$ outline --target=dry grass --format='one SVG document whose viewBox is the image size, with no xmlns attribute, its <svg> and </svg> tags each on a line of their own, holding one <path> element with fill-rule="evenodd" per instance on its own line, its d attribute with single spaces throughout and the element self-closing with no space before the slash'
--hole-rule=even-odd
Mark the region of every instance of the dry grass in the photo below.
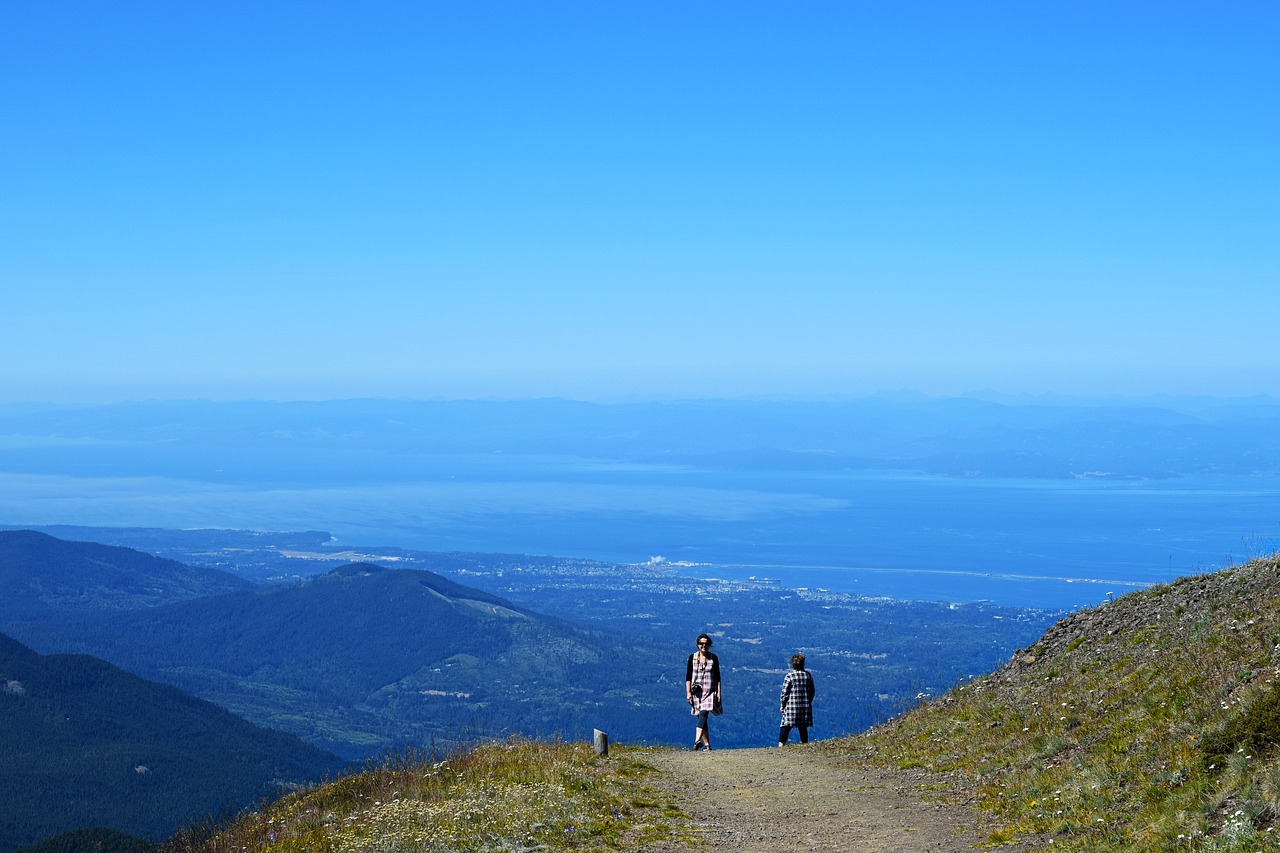
<svg viewBox="0 0 1280 853">
<path fill-rule="evenodd" d="M 401 754 L 375 768 L 294 794 L 222 826 L 189 829 L 165 844 L 163 853 L 228 853 L 235 850 L 280 853 L 369 851 L 560 850 L 585 846 L 627 849 L 686 833 L 684 815 L 643 784 L 652 769 L 627 748 L 613 747 L 609 758 L 597 758 L 589 746 L 515 739 L 456 751 L 443 759 Z"/>
</svg>

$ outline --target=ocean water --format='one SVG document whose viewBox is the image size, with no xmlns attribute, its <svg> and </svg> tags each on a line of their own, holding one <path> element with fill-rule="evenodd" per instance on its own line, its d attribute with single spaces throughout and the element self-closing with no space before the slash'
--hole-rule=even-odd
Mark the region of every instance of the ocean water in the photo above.
<svg viewBox="0 0 1280 853">
<path fill-rule="evenodd" d="M 144 477 L 0 474 L 0 523 L 308 530 L 328 530 L 343 544 L 567 556 L 630 563 L 655 562 L 689 576 L 773 580 L 783 587 L 812 587 L 886 597 L 954 601 L 989 600 L 1008 605 L 1075 608 L 1182 575 L 1214 570 L 1280 548 L 1280 477 L 1200 477 L 1150 481 L 965 479 L 846 471 L 814 473 L 729 473 L 649 465 L 614 465 L 565 457 L 454 456 L 423 459 L 391 476 L 273 475 L 271 471 Z"/>
</svg>

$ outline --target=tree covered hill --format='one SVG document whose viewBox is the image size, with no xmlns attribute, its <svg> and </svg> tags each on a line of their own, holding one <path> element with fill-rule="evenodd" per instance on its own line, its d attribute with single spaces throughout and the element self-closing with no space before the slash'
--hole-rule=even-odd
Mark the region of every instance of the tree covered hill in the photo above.
<svg viewBox="0 0 1280 853">
<path fill-rule="evenodd" d="M 240 808 L 297 783 L 319 781 L 342 770 L 343 760 L 287 734 L 258 727 L 209 702 L 186 695 L 173 687 L 149 682 L 96 658 L 80 655 L 42 655 L 0 633 L 0 851 L 8 851 L 61 832 L 99 825 L 156 841 L 187 822 L 206 818 L 229 808 Z"/>
<path fill-rule="evenodd" d="M 729 713 L 715 722 L 718 745 L 765 744 L 776 732 L 778 687 L 793 651 L 805 651 L 820 683 L 819 732 L 858 731 L 892 713 L 924 688 L 946 686 L 965 674 L 984 671 L 1039 635 L 1056 614 L 983 605 L 888 601 L 740 583 L 698 581 L 635 567 L 511 555 L 431 554 L 390 549 L 385 557 L 396 569 L 328 561 L 329 572 L 312 579 L 139 610 L 68 614 L 52 610 L 20 622 L 0 620 L 0 627 L 42 652 L 87 653 L 209 699 L 259 724 L 283 729 L 350 758 L 364 758 L 388 747 L 512 732 L 587 736 L 597 727 L 630 741 L 682 743 L 692 736 L 682 688 L 685 659 L 698 632 L 712 631 L 724 666 Z M 149 530 L 137 535 L 171 555 L 268 564 L 283 534 L 182 532 L 179 543 Z"/>
<path fill-rule="evenodd" d="M 6 594 L 0 598 L 0 617 L 12 619 L 41 618 L 49 612 L 83 612 L 139 608 L 251 588 L 251 583 L 227 572 L 193 566 L 126 548 L 87 542 L 72 542 L 31 530 L 0 530 L 0 587 Z"/>
<path fill-rule="evenodd" d="M 544 734 L 604 725 L 619 714 L 638 715 L 652 728 L 668 704 L 652 690 L 660 675 L 653 662 L 671 657 L 649 652 L 649 644 L 576 627 L 426 571 L 389 569 L 357 562 L 300 583 L 252 589 L 137 610 L 79 613 L 68 619 L 56 613 L 15 624 L 13 634 L 41 651 L 95 654 L 129 670 L 211 700 L 259 724 L 279 728 L 350 758 L 362 758 L 400 744 L 418 745 L 457 737 L 465 730 L 488 733 L 511 731 Z"/>
<path fill-rule="evenodd" d="M 73 830 L 55 835 L 20 849 L 15 853 L 155 853 L 157 846 L 150 842 L 113 829 L 102 827 Z"/>
</svg>

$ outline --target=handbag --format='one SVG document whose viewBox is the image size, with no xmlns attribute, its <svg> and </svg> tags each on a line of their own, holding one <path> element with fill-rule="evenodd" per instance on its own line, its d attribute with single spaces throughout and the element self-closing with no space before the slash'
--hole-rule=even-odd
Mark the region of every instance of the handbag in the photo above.
<svg viewBox="0 0 1280 853">
<path fill-rule="evenodd" d="M 721 697 L 718 692 L 715 696 L 712 710 L 712 714 L 717 716 L 723 714 L 723 709 Z"/>
</svg>

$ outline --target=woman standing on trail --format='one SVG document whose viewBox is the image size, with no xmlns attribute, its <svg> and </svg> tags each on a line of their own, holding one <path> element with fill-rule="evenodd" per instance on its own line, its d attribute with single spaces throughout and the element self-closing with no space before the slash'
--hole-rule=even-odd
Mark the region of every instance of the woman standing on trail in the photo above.
<svg viewBox="0 0 1280 853">
<path fill-rule="evenodd" d="M 704 633 L 699 635 L 696 642 L 697 650 L 689 656 L 686 669 L 686 697 L 692 713 L 697 718 L 694 751 L 704 748 L 710 750 L 708 715 L 712 713 L 719 714 L 721 705 L 721 689 L 719 664 L 717 656 L 709 651 L 713 642 L 708 634 Z"/>
<path fill-rule="evenodd" d="M 781 695 L 781 721 L 778 747 L 786 746 L 792 726 L 797 727 L 801 743 L 808 743 L 808 728 L 813 725 L 812 714 L 812 702 L 815 691 L 814 680 L 805 668 L 805 655 L 798 653 L 791 657 L 791 670 L 784 678 Z"/>
</svg>

